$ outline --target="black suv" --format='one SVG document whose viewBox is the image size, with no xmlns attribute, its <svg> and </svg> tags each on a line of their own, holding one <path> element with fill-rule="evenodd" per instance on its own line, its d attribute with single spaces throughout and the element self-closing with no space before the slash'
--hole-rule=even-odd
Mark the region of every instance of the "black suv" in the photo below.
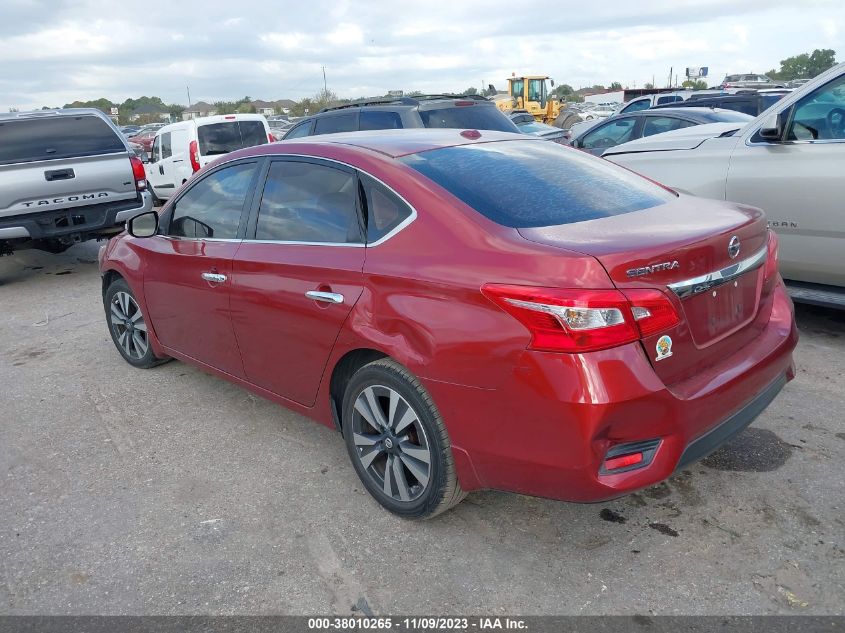
<svg viewBox="0 0 845 633">
<path fill-rule="evenodd" d="M 429 95 L 425 96 L 356 102 L 323 109 L 315 115 L 299 122 L 284 135 L 283 140 L 315 135 L 365 130 L 416 128 L 448 128 L 490 130 L 520 133 L 515 124 L 496 107 L 495 103 L 479 95 Z"/>
<path fill-rule="evenodd" d="M 668 107 L 706 107 L 733 110 L 756 117 L 790 92 L 788 91 L 773 90 L 764 92 L 753 92 L 710 96 L 699 98 L 691 97 L 687 100 L 663 105 L 655 106 L 651 109 L 660 109 Z"/>
</svg>

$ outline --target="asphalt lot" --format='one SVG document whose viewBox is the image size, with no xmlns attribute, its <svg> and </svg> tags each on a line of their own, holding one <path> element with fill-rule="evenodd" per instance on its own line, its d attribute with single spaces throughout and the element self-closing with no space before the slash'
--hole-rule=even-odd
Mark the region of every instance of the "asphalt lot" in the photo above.
<svg viewBox="0 0 845 633">
<path fill-rule="evenodd" d="M 95 243 L 85 243 L 57 256 L 31 251 L 0 259 L 0 421 L 0 612 L 5 614 L 350 613 L 681 614 L 844 613 L 845 605 L 845 316 L 823 309 L 799 307 L 798 376 L 746 433 L 717 453 L 658 487 L 606 504 L 576 505 L 495 492 L 473 493 L 456 509 L 429 522 L 413 523 L 389 516 L 362 490 L 337 433 L 177 361 L 146 371 L 131 368 L 113 348 L 103 317 Z"/>
</svg>

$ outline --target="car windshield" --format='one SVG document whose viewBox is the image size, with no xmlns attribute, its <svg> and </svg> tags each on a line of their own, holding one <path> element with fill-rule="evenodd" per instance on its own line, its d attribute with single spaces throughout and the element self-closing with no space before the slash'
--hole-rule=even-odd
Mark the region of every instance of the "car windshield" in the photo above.
<svg viewBox="0 0 845 633">
<path fill-rule="evenodd" d="M 556 144 L 540 140 L 522 140 L 472 144 L 427 151 L 403 157 L 402 161 L 442 187 L 480 213 L 500 225 L 517 228 L 538 227 L 573 223 L 622 214 L 658 206 L 674 198 L 674 194 L 633 173 L 604 161 Z"/>
<path fill-rule="evenodd" d="M 425 127 L 431 128 L 469 129 L 490 130 L 508 132 L 519 132 L 514 123 L 492 104 L 482 105 L 473 104 L 465 106 L 440 107 L 429 109 L 420 109 L 419 114 Z"/>
<path fill-rule="evenodd" d="M 267 143 L 268 139 L 264 131 L 264 127 L 260 121 L 231 121 L 198 126 L 198 141 L 200 154 L 207 156 L 225 154 L 243 148 Z"/>
</svg>

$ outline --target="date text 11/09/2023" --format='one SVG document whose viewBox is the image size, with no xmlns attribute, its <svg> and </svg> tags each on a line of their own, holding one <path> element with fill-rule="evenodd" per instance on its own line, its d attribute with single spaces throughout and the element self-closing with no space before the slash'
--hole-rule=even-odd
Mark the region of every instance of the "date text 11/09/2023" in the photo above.
<svg viewBox="0 0 845 633">
<path fill-rule="evenodd" d="M 527 623 L 523 620 L 518 618 L 477 616 L 472 618 L 464 617 L 384 617 L 308 618 L 308 629 L 312 631 L 364 630 L 439 631 L 508 630 L 527 630 Z"/>
</svg>

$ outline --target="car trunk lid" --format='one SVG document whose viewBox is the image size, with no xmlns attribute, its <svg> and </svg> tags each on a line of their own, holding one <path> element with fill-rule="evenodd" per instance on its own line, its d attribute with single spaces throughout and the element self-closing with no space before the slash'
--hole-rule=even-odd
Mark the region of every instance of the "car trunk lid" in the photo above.
<svg viewBox="0 0 845 633">
<path fill-rule="evenodd" d="M 665 332 L 658 332 L 643 339 L 644 349 L 658 374 L 667 384 L 682 379 L 734 352 L 752 339 L 756 331 L 753 325 L 759 317 L 767 244 L 767 231 L 764 213 L 754 208 L 682 196 L 673 202 L 629 214 L 571 224 L 518 230 L 527 240 L 591 254 L 604 266 L 615 286 L 621 290 L 640 288 L 657 289 L 670 298 L 681 320 L 678 325 Z"/>
</svg>

